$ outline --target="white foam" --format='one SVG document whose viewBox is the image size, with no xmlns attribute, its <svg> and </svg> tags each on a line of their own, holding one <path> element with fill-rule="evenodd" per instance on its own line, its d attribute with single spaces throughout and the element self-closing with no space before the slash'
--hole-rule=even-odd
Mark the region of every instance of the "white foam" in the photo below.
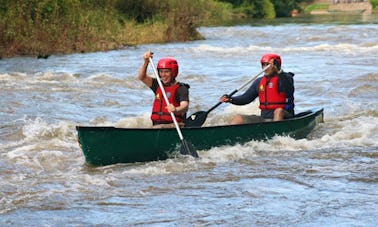
<svg viewBox="0 0 378 227">
<path fill-rule="evenodd" d="M 276 48 L 278 47 L 259 45 L 261 46 L 253 45 L 248 45 L 247 47 L 241 46 L 214 46 L 207 44 L 203 44 L 192 48 L 192 51 L 200 53 L 207 52 L 219 53 L 226 54 L 245 55 L 249 56 L 251 52 L 265 52 L 274 51 L 282 53 L 289 52 L 287 53 L 298 52 L 310 52 L 317 51 L 315 52 L 333 51 L 347 53 L 355 54 L 360 53 L 376 53 L 378 50 L 378 44 L 362 45 L 353 44 L 347 43 L 339 43 L 335 44 L 327 43 L 323 43 L 321 44 L 317 44 L 310 46 L 286 46 L 283 48 Z"/>
<path fill-rule="evenodd" d="M 37 81 L 54 83 L 69 82 L 73 82 L 77 81 L 77 79 L 73 74 L 67 73 L 61 73 L 49 72 L 45 72 L 43 73 L 39 73 L 35 75 L 37 76 L 36 79 Z"/>
<path fill-rule="evenodd" d="M 74 124 L 74 123 L 66 121 L 60 121 L 54 124 L 50 124 L 45 121 L 42 118 L 38 117 L 33 120 L 26 120 L 25 125 L 23 128 L 23 133 L 25 136 L 25 140 L 30 141 L 36 140 L 47 139 L 58 138 L 62 140 L 67 139 L 71 139 L 75 137 Z"/>
<path fill-rule="evenodd" d="M 123 172 L 122 174 L 133 175 L 147 175 L 149 176 L 166 174 L 169 173 L 166 169 L 167 168 L 162 168 L 162 166 L 152 166 L 148 165 L 150 166 L 143 166 L 139 168 L 134 168 Z"/>
<path fill-rule="evenodd" d="M 101 74 L 95 74 L 90 76 L 85 79 L 86 82 L 97 83 L 118 83 L 123 81 L 109 74 L 105 74 L 103 73 Z"/>
<path fill-rule="evenodd" d="M 144 114 L 140 116 L 134 117 L 123 118 L 119 120 L 119 121 L 115 123 L 115 127 L 120 128 L 148 128 L 152 127 L 152 123 L 150 117 L 151 114 L 149 113 L 144 113 Z"/>
<path fill-rule="evenodd" d="M 338 120 L 334 119 L 317 126 L 308 138 L 300 139 L 295 139 L 285 136 L 276 136 L 266 141 L 251 141 L 243 145 L 225 146 L 217 147 L 200 153 L 201 159 L 204 162 L 225 162 L 253 157 L 262 152 L 266 153 L 279 152 L 282 156 L 286 150 L 287 154 L 301 150 L 311 150 L 349 147 L 364 147 L 369 148 L 374 147 L 378 147 L 378 121 L 376 117 L 370 116 L 360 116 L 349 119 L 344 119 Z"/>
<path fill-rule="evenodd" d="M 97 175 L 92 175 L 86 174 L 82 176 L 80 176 L 80 181 L 82 181 L 86 182 L 86 184 L 99 186 L 104 187 L 109 187 L 111 186 L 108 181 L 114 180 L 116 179 L 111 179 L 111 177 L 107 177 L 107 179 L 105 179 L 95 176 Z"/>
</svg>

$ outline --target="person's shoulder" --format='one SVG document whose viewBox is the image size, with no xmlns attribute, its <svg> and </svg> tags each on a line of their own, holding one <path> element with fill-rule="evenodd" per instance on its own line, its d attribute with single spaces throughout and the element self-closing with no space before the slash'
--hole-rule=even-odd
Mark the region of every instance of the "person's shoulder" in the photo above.
<svg viewBox="0 0 378 227">
<path fill-rule="evenodd" d="M 178 87 L 186 87 L 186 89 L 189 89 L 190 87 L 190 85 L 186 83 L 180 82 L 176 83 L 180 86 Z"/>
<path fill-rule="evenodd" d="M 294 77 L 295 74 L 291 72 L 285 72 L 283 71 L 279 74 L 287 77 L 292 77 L 290 78 Z"/>
</svg>

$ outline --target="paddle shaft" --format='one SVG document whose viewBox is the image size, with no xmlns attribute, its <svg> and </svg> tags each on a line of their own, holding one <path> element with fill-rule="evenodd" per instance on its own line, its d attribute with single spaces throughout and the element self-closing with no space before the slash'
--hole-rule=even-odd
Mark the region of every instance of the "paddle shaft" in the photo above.
<svg viewBox="0 0 378 227">
<path fill-rule="evenodd" d="M 150 56 L 149 61 L 152 67 L 156 78 L 163 95 L 164 99 L 168 106 L 170 104 L 165 91 L 163 85 L 156 69 L 153 62 L 151 57 Z M 177 121 L 175 116 L 173 112 L 170 112 L 170 114 L 171 116 L 177 131 L 180 139 L 181 141 L 184 140 L 182 133 L 180 129 Z"/>
<path fill-rule="evenodd" d="M 244 84 L 237 89 L 236 89 L 229 94 L 228 93 L 228 97 L 230 97 L 230 98 L 236 93 L 240 90 L 244 88 L 246 86 L 251 82 L 253 81 L 267 69 L 269 68 L 270 64 L 268 65 L 262 69 L 263 70 L 259 72 L 259 73 L 249 80 Z M 222 102 L 218 102 L 217 104 L 212 107 L 207 111 L 206 112 L 207 115 L 209 113 L 220 105 L 222 104 Z"/>
</svg>

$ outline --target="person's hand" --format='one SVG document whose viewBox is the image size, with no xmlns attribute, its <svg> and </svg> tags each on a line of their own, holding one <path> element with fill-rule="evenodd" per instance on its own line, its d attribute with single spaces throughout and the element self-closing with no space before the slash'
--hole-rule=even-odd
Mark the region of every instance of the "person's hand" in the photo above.
<svg viewBox="0 0 378 227">
<path fill-rule="evenodd" d="M 153 54 L 150 50 L 148 51 L 143 54 L 143 58 L 145 62 L 149 62 L 149 58 L 153 58 Z"/>
<path fill-rule="evenodd" d="M 170 112 L 175 112 L 176 111 L 176 107 L 172 104 L 168 104 L 170 105 L 166 106 L 166 108 L 168 111 L 168 112 L 172 113 Z"/>
<path fill-rule="evenodd" d="M 219 101 L 222 102 L 230 102 L 230 97 L 226 94 L 224 95 L 222 97 L 221 96 Z"/>
</svg>

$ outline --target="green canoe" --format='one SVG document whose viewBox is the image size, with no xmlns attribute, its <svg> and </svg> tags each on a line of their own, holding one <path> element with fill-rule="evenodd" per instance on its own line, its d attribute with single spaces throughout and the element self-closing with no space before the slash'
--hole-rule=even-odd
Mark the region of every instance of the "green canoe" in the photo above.
<svg viewBox="0 0 378 227">
<path fill-rule="evenodd" d="M 173 157 L 179 153 L 180 145 L 180 141 L 176 129 L 132 128 L 98 127 L 75 126 L 78 132 L 78 139 L 86 160 L 87 164 L 99 166 L 120 163 L 126 163 L 162 160 Z M 190 143 L 198 150 L 206 150 L 211 148 L 224 145 L 233 145 L 238 143 L 242 144 L 252 140 L 265 140 L 277 135 L 286 135 L 298 139 L 306 137 L 312 131 L 316 124 L 323 121 L 323 109 L 316 109 L 307 111 L 297 114 L 295 118 L 287 120 L 275 122 L 268 122 L 248 124 L 189 128 L 182 128 L 182 133 L 186 141 Z"/>
</svg>

